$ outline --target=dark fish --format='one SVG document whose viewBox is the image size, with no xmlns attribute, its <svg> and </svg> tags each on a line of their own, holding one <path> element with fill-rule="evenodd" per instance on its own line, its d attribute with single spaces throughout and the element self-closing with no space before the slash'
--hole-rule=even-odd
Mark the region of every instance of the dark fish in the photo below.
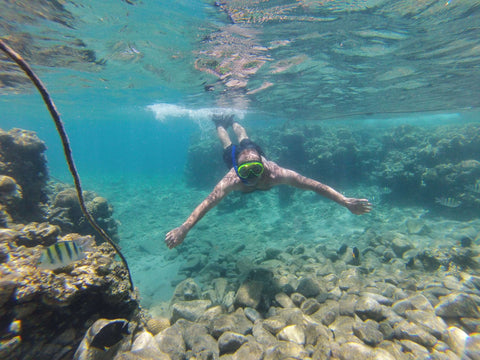
<svg viewBox="0 0 480 360">
<path fill-rule="evenodd" d="M 354 259 L 358 261 L 360 257 L 360 253 L 357 247 L 354 246 L 352 249 L 352 255 Z"/>
<path fill-rule="evenodd" d="M 337 254 L 341 255 L 345 253 L 348 247 L 346 244 L 344 244 L 337 250 Z"/>
<path fill-rule="evenodd" d="M 446 207 L 455 208 L 460 206 L 462 202 L 456 199 L 451 197 L 447 198 L 441 197 L 443 198 L 435 198 L 435 202 L 441 205 Z"/>
<path fill-rule="evenodd" d="M 472 239 L 466 236 L 465 236 L 461 238 L 460 243 L 461 247 L 469 247 L 471 246 L 473 242 Z"/>
<path fill-rule="evenodd" d="M 354 246 L 353 248 L 352 246 L 352 258 L 350 263 L 356 266 L 360 265 L 360 253 L 358 248 Z"/>
<path fill-rule="evenodd" d="M 115 320 L 110 322 L 101 328 L 93 338 L 90 344 L 93 347 L 100 349 L 104 351 L 118 343 L 122 339 L 124 335 L 130 334 L 128 326 L 128 321 L 124 320 Z"/>
<path fill-rule="evenodd" d="M 50 270 L 61 268 L 79 260 L 83 259 L 85 255 L 81 246 L 77 245 L 75 241 L 62 241 L 64 242 L 59 242 L 44 249 L 40 258 L 39 267 L 45 269 L 52 269 Z"/>
</svg>

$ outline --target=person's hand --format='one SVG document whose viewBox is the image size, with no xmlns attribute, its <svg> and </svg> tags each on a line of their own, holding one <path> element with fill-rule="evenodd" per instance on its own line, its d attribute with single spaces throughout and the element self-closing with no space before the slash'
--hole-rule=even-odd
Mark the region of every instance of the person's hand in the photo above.
<svg viewBox="0 0 480 360">
<path fill-rule="evenodd" d="M 171 249 L 177 246 L 182 243 L 185 238 L 187 233 L 184 228 L 183 225 L 172 230 L 166 234 L 165 241 L 166 245 Z"/>
<path fill-rule="evenodd" d="M 364 214 L 370 212 L 372 208 L 372 204 L 366 199 L 347 198 L 345 204 L 346 207 L 354 214 L 359 215 Z"/>
</svg>

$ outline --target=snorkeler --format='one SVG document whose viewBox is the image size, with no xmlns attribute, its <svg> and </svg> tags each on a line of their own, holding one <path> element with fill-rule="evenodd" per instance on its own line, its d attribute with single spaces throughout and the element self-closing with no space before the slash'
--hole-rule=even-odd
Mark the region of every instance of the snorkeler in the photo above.
<svg viewBox="0 0 480 360">
<path fill-rule="evenodd" d="M 214 207 L 228 194 L 233 191 L 251 192 L 257 190 L 268 190 L 277 185 L 288 185 L 305 190 L 311 190 L 345 207 L 354 214 L 361 215 L 371 211 L 371 205 L 367 199 L 347 198 L 332 188 L 319 182 L 301 175 L 294 171 L 280 167 L 274 162 L 266 159 L 263 152 L 259 146 L 249 139 L 245 130 L 240 124 L 233 119 L 233 115 L 214 115 L 212 119 L 215 123 L 218 136 L 224 148 L 223 159 L 230 170 L 214 188 L 212 192 L 201 202 L 182 225 L 172 230 L 166 234 L 165 242 L 169 248 L 173 248 L 182 243 L 187 234 L 200 219 L 210 210 Z M 226 129 L 231 125 L 240 145 L 233 145 Z"/>
</svg>

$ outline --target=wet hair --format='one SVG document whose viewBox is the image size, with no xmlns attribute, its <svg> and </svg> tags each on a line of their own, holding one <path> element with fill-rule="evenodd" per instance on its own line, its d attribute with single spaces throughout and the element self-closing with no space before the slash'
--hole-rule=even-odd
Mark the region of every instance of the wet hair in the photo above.
<svg viewBox="0 0 480 360">
<path fill-rule="evenodd" d="M 247 138 L 241 141 L 239 145 L 235 147 L 235 157 L 238 162 L 238 157 L 240 153 L 247 149 L 254 149 L 259 155 L 260 156 L 265 156 L 264 152 L 263 151 L 259 145 Z M 229 169 L 233 167 L 232 158 L 232 146 L 234 145 L 231 145 L 225 149 L 223 155 L 223 159 L 225 163 Z"/>
</svg>

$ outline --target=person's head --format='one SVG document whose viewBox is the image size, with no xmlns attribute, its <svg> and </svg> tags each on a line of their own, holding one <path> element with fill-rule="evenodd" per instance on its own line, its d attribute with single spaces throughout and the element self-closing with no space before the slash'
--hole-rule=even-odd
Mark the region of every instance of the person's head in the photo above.
<svg viewBox="0 0 480 360">
<path fill-rule="evenodd" d="M 254 148 L 245 148 L 238 156 L 238 167 L 237 169 L 238 175 L 241 179 L 245 180 L 244 183 L 249 186 L 253 186 L 258 182 L 262 175 L 264 171 L 264 167 L 261 156 L 258 151 Z"/>
</svg>

